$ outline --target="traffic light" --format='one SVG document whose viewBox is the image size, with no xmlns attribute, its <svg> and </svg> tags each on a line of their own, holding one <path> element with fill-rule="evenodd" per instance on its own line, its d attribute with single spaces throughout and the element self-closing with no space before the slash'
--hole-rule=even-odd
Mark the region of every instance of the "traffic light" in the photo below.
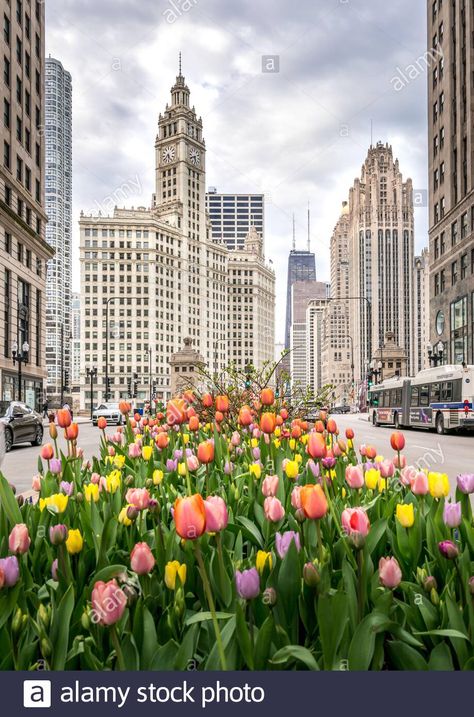
<svg viewBox="0 0 474 717">
<path fill-rule="evenodd" d="M 66 369 L 64 372 L 64 391 L 69 391 L 69 371 Z"/>
<path fill-rule="evenodd" d="M 106 389 L 107 387 L 107 392 L 110 392 L 112 383 L 112 380 L 110 376 L 108 376 L 107 379 L 107 384 Z"/>
<path fill-rule="evenodd" d="M 132 394 L 132 381 L 131 377 L 128 377 L 127 382 L 128 391 L 128 395 L 131 399 L 133 397 Z"/>
<path fill-rule="evenodd" d="M 137 397 L 138 387 L 138 375 L 139 374 L 135 373 L 133 375 L 133 392 L 132 397 L 135 398 Z"/>
</svg>

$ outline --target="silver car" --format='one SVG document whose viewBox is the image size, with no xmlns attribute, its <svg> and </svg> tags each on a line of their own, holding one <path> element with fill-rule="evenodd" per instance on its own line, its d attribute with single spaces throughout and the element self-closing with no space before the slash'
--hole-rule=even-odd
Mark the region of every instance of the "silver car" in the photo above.
<svg viewBox="0 0 474 717">
<path fill-rule="evenodd" d="M 103 403 L 96 407 L 93 412 L 92 421 L 93 425 L 97 425 L 98 420 L 100 417 L 104 417 L 109 425 L 113 423 L 120 425 L 122 422 L 122 415 L 119 409 L 119 403 Z"/>
</svg>

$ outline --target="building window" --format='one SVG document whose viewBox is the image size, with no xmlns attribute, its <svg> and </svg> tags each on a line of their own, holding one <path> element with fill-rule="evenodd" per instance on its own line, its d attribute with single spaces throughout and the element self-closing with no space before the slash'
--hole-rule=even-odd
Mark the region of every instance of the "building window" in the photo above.
<svg viewBox="0 0 474 717">
<path fill-rule="evenodd" d="M 462 215 L 461 220 L 461 239 L 467 238 L 466 237 L 468 233 L 468 213 L 466 212 Z"/>
<path fill-rule="evenodd" d="M 457 260 L 452 262 L 451 267 L 451 285 L 455 285 L 457 281 L 457 267 L 458 263 Z"/>
<path fill-rule="evenodd" d="M 4 281 L 4 319 L 5 335 L 4 356 L 10 358 L 10 347 L 11 315 L 11 305 L 10 301 L 11 285 L 11 271 L 5 268 Z"/>
<path fill-rule="evenodd" d="M 451 361 L 455 364 L 462 364 L 467 359 L 467 295 L 451 304 Z"/>
<path fill-rule="evenodd" d="M 467 254 L 463 254 L 461 257 L 461 280 L 465 279 L 467 275 Z"/>
<path fill-rule="evenodd" d="M 455 246 L 457 242 L 457 221 L 455 221 L 451 226 L 451 246 Z"/>
<path fill-rule="evenodd" d="M 445 269 L 442 269 L 440 273 L 440 291 L 441 293 L 444 292 L 446 285 L 446 276 Z"/>
<path fill-rule="evenodd" d="M 38 288 L 36 291 L 36 351 L 36 365 L 41 367 L 41 338 L 42 308 L 42 297 L 41 292 Z"/>
<path fill-rule="evenodd" d="M 440 294 L 440 277 L 439 273 L 436 273 L 434 279 L 434 295 L 437 296 Z"/>
</svg>

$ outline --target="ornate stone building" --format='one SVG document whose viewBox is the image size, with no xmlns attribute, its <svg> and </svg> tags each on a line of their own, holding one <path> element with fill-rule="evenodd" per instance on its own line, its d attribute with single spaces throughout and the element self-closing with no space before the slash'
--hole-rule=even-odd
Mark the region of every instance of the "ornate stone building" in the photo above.
<svg viewBox="0 0 474 717">
<path fill-rule="evenodd" d="M 171 356 L 169 362 L 171 370 L 170 387 L 171 385 L 171 395 L 175 396 L 188 388 L 201 388 L 202 381 L 202 377 L 199 373 L 199 369 L 205 366 L 204 358 L 196 351 L 192 347 L 192 338 L 186 337 L 182 348 Z"/>
</svg>

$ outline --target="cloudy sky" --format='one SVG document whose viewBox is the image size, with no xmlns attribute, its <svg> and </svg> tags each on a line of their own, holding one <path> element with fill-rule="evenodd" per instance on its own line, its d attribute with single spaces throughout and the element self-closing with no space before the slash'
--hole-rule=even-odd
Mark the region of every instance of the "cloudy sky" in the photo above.
<svg viewBox="0 0 474 717">
<path fill-rule="evenodd" d="M 129 186 L 128 206 L 150 205 L 154 176 L 154 147 L 158 113 L 163 110 L 176 74 L 178 51 L 183 53 L 183 70 L 196 110 L 203 119 L 207 151 L 207 184 L 223 192 L 266 192 L 266 256 L 273 261 L 277 276 L 277 316 L 283 316 L 288 252 L 291 246 L 292 214 L 296 215 L 297 245 L 304 249 L 307 239 L 306 217 L 308 200 L 311 205 L 311 245 L 316 254 L 318 280 L 329 280 L 329 240 L 344 199 L 365 158 L 373 121 L 373 139 L 391 143 L 404 177 L 412 177 L 416 190 L 427 187 L 426 74 L 421 72 L 402 87 L 393 79 L 426 52 L 426 0 L 398 0 L 389 4 L 376 0 L 155 0 L 47 0 L 46 50 L 71 72 L 73 80 L 73 190 L 75 251 L 73 260 L 77 263 L 77 220 L 81 209 L 88 212 L 107 206 L 118 186 Z M 427 209 L 416 209 L 416 251 L 427 243 Z M 262 72 L 262 56 L 278 56 L 279 72 Z M 277 321 L 277 340 L 283 339 L 283 323 Z M 78 290 L 78 265 L 73 272 Z"/>
</svg>

